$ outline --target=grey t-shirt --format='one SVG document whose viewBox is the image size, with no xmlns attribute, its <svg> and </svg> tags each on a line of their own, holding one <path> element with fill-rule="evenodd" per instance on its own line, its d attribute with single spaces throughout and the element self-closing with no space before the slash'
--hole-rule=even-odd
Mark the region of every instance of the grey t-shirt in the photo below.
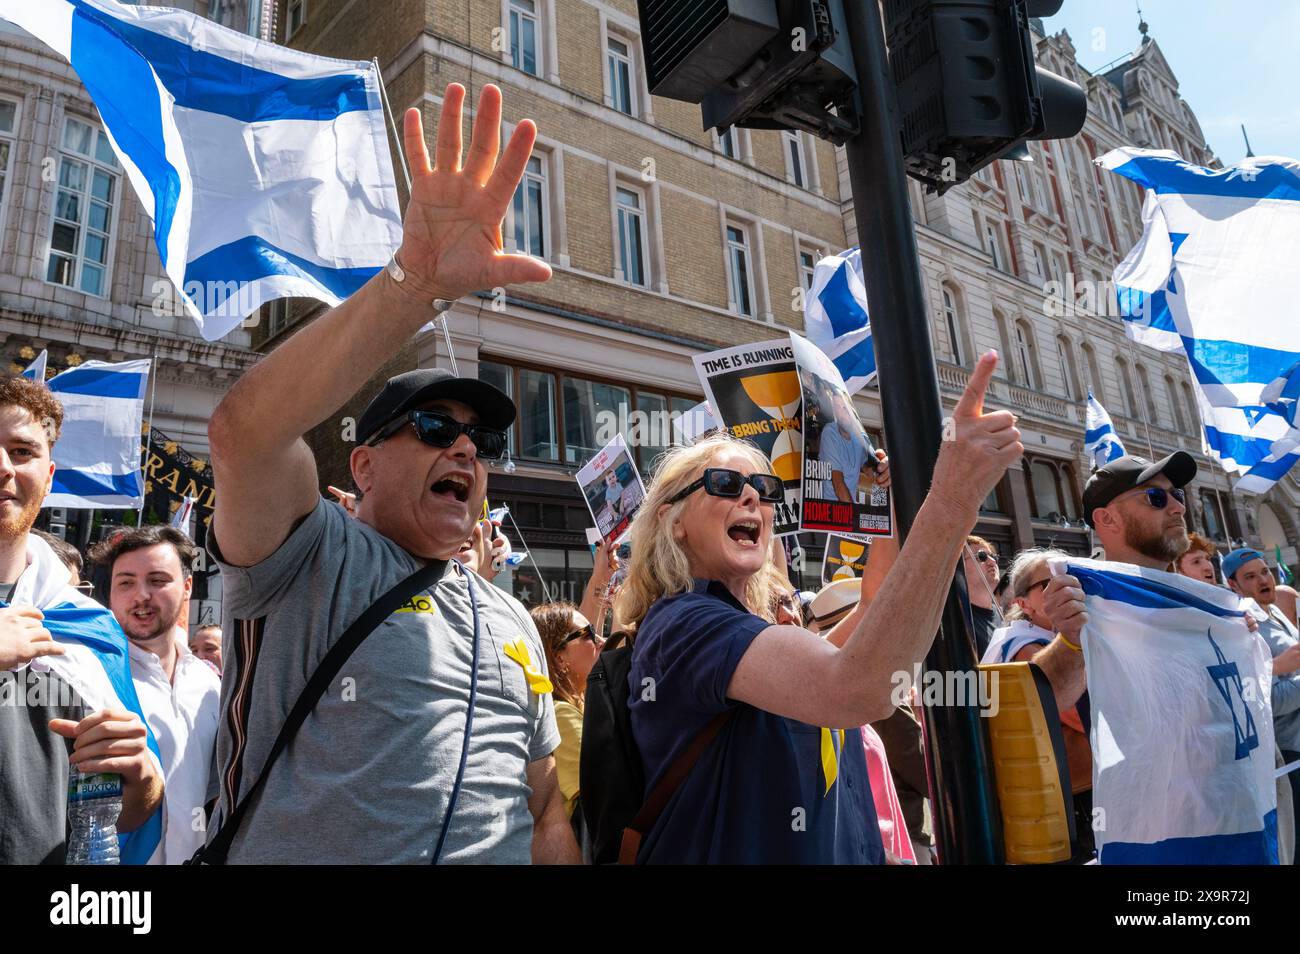
<svg viewBox="0 0 1300 954">
<path fill-rule="evenodd" d="M 380 624 L 354 652 L 279 760 L 231 846 L 230 863 L 429 863 L 459 765 L 469 695 L 473 625 L 465 572 L 453 561 L 441 581 Z M 241 797 L 256 780 L 275 737 L 311 673 L 349 624 L 385 591 L 416 570 L 418 564 L 405 550 L 323 499 L 274 554 L 252 568 L 228 566 L 212 543 L 224 585 L 224 673 L 217 749 L 220 797 L 215 823 L 229 814 L 236 790 Z M 528 764 L 551 754 L 559 744 L 551 696 L 532 693 L 521 665 L 504 654 L 504 645 L 523 638 L 534 667 L 545 673 L 544 649 L 532 620 L 518 601 L 476 576 L 480 624 L 477 700 L 464 780 L 440 860 L 444 862 L 529 863 L 533 824 L 526 775 Z"/>
</svg>

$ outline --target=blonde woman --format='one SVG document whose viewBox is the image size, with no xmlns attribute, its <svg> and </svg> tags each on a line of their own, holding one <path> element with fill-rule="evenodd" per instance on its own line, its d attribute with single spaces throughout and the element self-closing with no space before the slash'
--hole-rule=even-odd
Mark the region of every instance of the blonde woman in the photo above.
<svg viewBox="0 0 1300 954">
<path fill-rule="evenodd" d="M 940 449 L 931 487 L 894 565 L 868 607 L 840 625 L 850 627 L 833 641 L 770 619 L 770 577 L 765 570 L 772 536 L 773 506 L 783 495 L 767 459 L 751 445 L 721 434 L 667 453 L 632 528 L 632 565 L 618 600 L 619 615 L 637 628 L 630 675 L 632 731 L 643 761 L 648 793 L 687 747 L 707 729 L 717 732 L 640 843 L 639 863 L 882 863 L 883 853 L 858 726 L 890 715 L 894 673 L 911 671 L 928 651 L 966 534 L 975 524 L 980 504 L 1023 449 L 1010 412 L 983 413 L 983 395 L 998 359 L 993 353 L 982 357 L 953 415 L 952 437 Z"/>
</svg>

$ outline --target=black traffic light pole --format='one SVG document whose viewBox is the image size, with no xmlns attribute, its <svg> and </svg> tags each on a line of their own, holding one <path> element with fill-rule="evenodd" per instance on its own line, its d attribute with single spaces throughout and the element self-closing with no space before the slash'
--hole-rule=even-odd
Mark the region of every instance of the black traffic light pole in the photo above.
<svg viewBox="0 0 1300 954">
<path fill-rule="evenodd" d="M 861 132 L 847 144 L 847 155 L 892 474 L 899 534 L 906 537 L 928 489 L 941 441 L 942 415 L 917 250 L 893 96 L 894 92 L 877 0 L 845 0 L 844 7 L 858 76 Z M 923 706 L 927 769 L 939 857 L 943 864 L 1002 864 L 1003 858 L 1001 826 L 986 735 L 975 699 L 970 705 Z M 977 661 L 957 588 L 965 585 L 955 580 L 943 612 L 940 631 L 925 662 L 927 671 L 973 671 Z"/>
</svg>

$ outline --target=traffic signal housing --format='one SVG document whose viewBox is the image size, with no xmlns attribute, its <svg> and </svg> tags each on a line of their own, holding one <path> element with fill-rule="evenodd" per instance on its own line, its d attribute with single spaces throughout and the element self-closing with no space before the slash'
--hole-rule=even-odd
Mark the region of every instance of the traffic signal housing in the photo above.
<svg viewBox="0 0 1300 954">
<path fill-rule="evenodd" d="M 1079 132 L 1087 116 L 1087 96 L 1079 86 L 1036 65 L 1030 18 L 1055 15 L 1063 0 L 884 0 L 884 17 L 891 72 L 895 82 L 902 147 L 908 173 L 941 194 L 998 158 L 1025 158 L 1025 140 L 1070 138 Z"/>
</svg>

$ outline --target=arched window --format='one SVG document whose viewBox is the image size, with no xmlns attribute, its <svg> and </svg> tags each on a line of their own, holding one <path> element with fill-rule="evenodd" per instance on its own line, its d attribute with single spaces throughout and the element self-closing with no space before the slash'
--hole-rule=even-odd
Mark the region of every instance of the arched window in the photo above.
<svg viewBox="0 0 1300 954">
<path fill-rule="evenodd" d="M 1038 366 L 1036 350 L 1032 330 L 1027 321 L 1022 319 L 1015 323 L 1014 355 L 1018 364 L 1022 381 L 1026 387 L 1041 388 L 1041 372 Z"/>
<path fill-rule="evenodd" d="M 1095 350 L 1089 343 L 1083 343 L 1082 348 L 1087 368 L 1088 380 L 1088 387 L 1099 402 L 1105 404 L 1105 397 L 1102 385 L 1102 380 Z"/>
<path fill-rule="evenodd" d="M 1072 345 L 1065 335 L 1057 335 L 1057 347 L 1062 379 L 1062 386 L 1064 395 L 1071 400 L 1078 399 L 1080 395 Z"/>
<path fill-rule="evenodd" d="M 999 367 L 1000 371 L 1006 378 L 1014 383 L 1023 383 L 1018 374 L 1018 366 L 1016 361 L 1012 360 L 1012 341 L 1009 331 L 1006 317 L 1003 312 L 995 308 L 993 313 L 999 336 L 1000 353 L 1002 357 Z"/>
<path fill-rule="evenodd" d="M 1189 433 L 1182 405 L 1179 400 L 1172 375 L 1166 374 L 1164 379 L 1168 400 L 1174 416 L 1177 428 L 1180 433 Z"/>
<path fill-rule="evenodd" d="M 1135 418 L 1139 416 L 1139 406 L 1134 394 L 1132 379 L 1127 361 L 1121 357 L 1117 357 L 1116 363 L 1119 374 L 1124 405 L 1124 411 L 1127 416 Z"/>
<path fill-rule="evenodd" d="M 1058 522 L 1063 519 L 1073 521 L 1079 518 L 1080 511 L 1072 467 L 1067 463 L 1044 458 L 1027 459 L 1026 473 L 1029 479 L 1034 518 Z"/>
<path fill-rule="evenodd" d="M 950 360 L 959 365 L 965 365 L 960 333 L 961 321 L 957 303 L 957 296 L 949 286 L 943 285 L 941 289 L 943 321 L 948 343 Z"/>
<path fill-rule="evenodd" d="M 1141 364 L 1136 364 L 1138 383 L 1142 393 L 1142 398 L 1145 405 L 1147 416 L 1147 422 L 1159 425 L 1161 421 L 1158 412 L 1154 393 L 1151 387 L 1145 366 Z"/>
<path fill-rule="evenodd" d="M 1181 382 L 1181 389 L 1184 401 L 1188 409 L 1190 426 L 1188 433 L 1196 435 L 1201 424 L 1201 419 L 1199 406 L 1197 402 L 1194 398 L 1190 386 L 1185 382 Z"/>
</svg>

